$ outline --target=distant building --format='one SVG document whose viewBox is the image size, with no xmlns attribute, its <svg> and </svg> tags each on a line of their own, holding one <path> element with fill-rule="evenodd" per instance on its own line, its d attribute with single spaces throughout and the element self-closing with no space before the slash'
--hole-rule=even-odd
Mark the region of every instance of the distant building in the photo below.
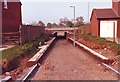
<svg viewBox="0 0 120 82">
<path fill-rule="evenodd" d="M 15 32 L 19 31 L 19 26 L 22 25 L 22 21 L 21 10 L 21 5 L 22 5 L 20 1 L 21 0 L 2 0 L 2 2 L 0 2 L 0 8 L 2 11 L 0 11 L 1 12 L 2 12 L 2 32 L 4 33 L 11 32 Z M 12 1 L 14 2 L 9 2 Z"/>
<path fill-rule="evenodd" d="M 120 41 L 120 0 L 116 0 L 116 3 L 115 0 L 113 0 L 112 3 L 112 8 L 102 9 L 93 9 L 90 21 L 90 29 L 93 36 L 97 36 L 102 38 L 106 38 L 113 41 L 114 39 L 117 43 L 118 42 Z"/>
</svg>

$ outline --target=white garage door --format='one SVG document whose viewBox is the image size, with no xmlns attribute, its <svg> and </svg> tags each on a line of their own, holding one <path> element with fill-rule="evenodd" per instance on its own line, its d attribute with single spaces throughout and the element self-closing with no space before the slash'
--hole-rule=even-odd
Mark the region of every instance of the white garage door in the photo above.
<svg viewBox="0 0 120 82">
<path fill-rule="evenodd" d="M 115 38 L 117 34 L 117 21 L 100 21 L 100 37 L 107 38 L 113 38 L 114 36 L 114 28 L 115 30 Z M 115 24 L 115 29 L 114 26 L 114 22 Z"/>
</svg>

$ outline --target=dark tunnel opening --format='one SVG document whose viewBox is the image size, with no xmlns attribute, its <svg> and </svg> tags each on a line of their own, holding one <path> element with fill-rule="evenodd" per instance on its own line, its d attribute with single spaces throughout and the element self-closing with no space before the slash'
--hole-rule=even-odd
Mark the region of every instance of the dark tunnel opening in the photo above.
<svg viewBox="0 0 120 82">
<path fill-rule="evenodd" d="M 64 35 L 58 35 L 58 32 L 56 32 L 52 35 L 58 39 L 67 39 L 67 32 L 64 32 Z"/>
</svg>

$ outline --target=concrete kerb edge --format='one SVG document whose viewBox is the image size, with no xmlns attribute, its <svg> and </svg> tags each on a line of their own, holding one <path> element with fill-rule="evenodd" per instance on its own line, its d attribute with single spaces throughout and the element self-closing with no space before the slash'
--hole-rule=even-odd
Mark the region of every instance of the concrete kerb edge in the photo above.
<svg viewBox="0 0 120 82">
<path fill-rule="evenodd" d="M 81 47 L 89 52 L 98 58 L 104 61 L 106 61 L 110 59 L 96 52 L 84 45 L 76 41 L 75 40 L 75 44 L 79 45 Z M 68 38 L 69 41 L 70 39 L 73 43 L 74 40 L 72 38 Z"/>
<path fill-rule="evenodd" d="M 120 75 L 120 72 L 117 70 L 108 65 L 104 63 L 101 64 L 108 69 L 112 70 L 114 72 L 119 75 Z"/>
<path fill-rule="evenodd" d="M 22 82 L 23 82 L 28 78 L 26 77 L 30 77 L 29 76 L 34 70 L 37 66 L 37 64 L 35 64 L 28 74 L 22 79 Z M 46 52 L 49 47 L 50 46 L 52 46 L 50 45 L 54 42 L 55 38 L 55 36 L 51 41 L 47 48 L 46 48 L 42 54 L 44 54 Z"/>
<path fill-rule="evenodd" d="M 98 53 L 90 49 L 87 47 L 88 49 L 85 48 L 86 46 L 85 45 L 83 46 L 84 45 L 78 42 L 76 40 L 75 43 L 84 49 L 86 49 L 86 50 L 91 53 L 91 51 L 93 52 L 95 52 L 95 53 L 92 53 L 93 55 L 102 60 L 102 61 L 107 61 L 107 60 L 109 61 L 109 58 L 105 57 L 103 55 L 101 57 L 99 57 L 101 54 Z M 114 72 L 117 74 L 120 75 L 120 72 L 119 71 L 111 67 L 112 67 L 103 62 L 102 65 L 108 69 L 112 70 Z M 68 40 L 72 41 L 73 42 L 74 40 L 72 38 L 68 38 Z M 103 59 L 102 57 L 104 57 Z M 82 45 L 82 46 L 81 46 Z M 90 50 L 90 51 L 89 50 Z M 97 54 L 96 53 L 97 53 Z"/>
<path fill-rule="evenodd" d="M 35 64 L 32 68 L 27 74 L 28 75 L 25 75 L 21 82 L 24 82 L 34 70 L 38 65 L 39 64 Z"/>
<path fill-rule="evenodd" d="M 36 64 L 32 66 L 32 68 L 29 73 L 26 74 L 22 79 L 18 79 L 18 80 L 22 80 L 22 82 L 24 82 L 34 70 L 38 65 L 37 63 L 39 62 L 36 62 Z M 48 46 L 47 47 L 44 51 L 45 52 L 41 54 L 44 54 L 51 45 L 55 40 L 56 38 L 55 37 L 53 38 L 52 39 Z M 11 79 L 13 78 L 11 76 L 7 76 L 0 81 L 2 81 L 6 82 L 10 80 Z M 8 79 L 6 78 L 9 77 Z"/>
<path fill-rule="evenodd" d="M 37 64 L 40 59 L 48 49 L 54 41 L 55 39 L 55 37 L 53 38 L 52 39 L 45 47 L 42 48 L 44 49 L 35 60 L 36 61 L 29 61 L 30 60 L 37 54 L 41 51 L 40 50 L 30 59 L 28 60 L 27 66 L 30 67 L 36 64 L 36 62 Z M 41 48 L 41 50 L 42 50 L 42 49 Z"/>
</svg>

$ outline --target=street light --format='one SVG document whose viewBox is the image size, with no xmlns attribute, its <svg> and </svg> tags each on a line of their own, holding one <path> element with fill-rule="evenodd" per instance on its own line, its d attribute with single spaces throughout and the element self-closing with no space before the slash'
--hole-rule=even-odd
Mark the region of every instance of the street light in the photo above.
<svg viewBox="0 0 120 82">
<path fill-rule="evenodd" d="M 72 7 L 74 10 L 74 39 L 73 44 L 75 47 L 75 6 L 71 5 L 73 6 L 69 6 Z"/>
<path fill-rule="evenodd" d="M 90 6 L 90 0 L 88 2 L 88 22 L 90 22 L 89 18 Z"/>
</svg>

